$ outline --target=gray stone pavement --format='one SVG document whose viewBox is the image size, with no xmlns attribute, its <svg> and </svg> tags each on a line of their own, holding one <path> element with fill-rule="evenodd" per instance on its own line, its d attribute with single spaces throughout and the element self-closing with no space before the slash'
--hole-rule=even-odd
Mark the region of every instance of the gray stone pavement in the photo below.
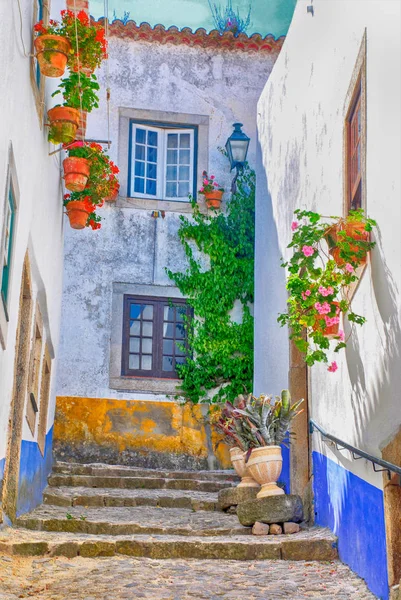
<svg viewBox="0 0 401 600">
<path fill-rule="evenodd" d="M 344 565 L 339 562 L 267 561 L 244 562 L 240 561 L 180 560 L 155 560 L 143 558 L 116 557 L 91 559 L 79 557 L 70 560 L 65 558 L 38 558 L 0 557 L 0 600 L 16 600 L 22 598 L 33 598 L 37 600 L 122 600 L 128 599 L 175 600 L 306 600 L 310 599 L 329 600 L 374 600 L 375 596 L 368 591 L 364 582 Z"/>
</svg>

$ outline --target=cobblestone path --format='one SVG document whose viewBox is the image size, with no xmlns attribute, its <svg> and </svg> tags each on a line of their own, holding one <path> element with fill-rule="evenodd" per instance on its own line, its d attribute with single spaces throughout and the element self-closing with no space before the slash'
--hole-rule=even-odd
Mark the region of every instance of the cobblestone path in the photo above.
<svg viewBox="0 0 401 600">
<path fill-rule="evenodd" d="M 254 562 L 202 560 L 155 560 L 144 558 L 139 559 L 115 556 L 111 558 L 101 558 L 91 559 L 79 557 L 70 560 L 63 558 L 46 558 L 38 559 L 14 557 L 0 557 L 0 600 L 16 600 L 22 598 L 33 598 L 37 600 L 112 600 L 135 599 L 168 600 L 219 600 L 223 599 L 238 600 L 305 600 L 309 599 L 330 600 L 374 600 L 375 596 L 368 591 L 365 583 L 344 565 L 337 561 L 330 562 L 278 561 L 267 560 Z"/>
</svg>

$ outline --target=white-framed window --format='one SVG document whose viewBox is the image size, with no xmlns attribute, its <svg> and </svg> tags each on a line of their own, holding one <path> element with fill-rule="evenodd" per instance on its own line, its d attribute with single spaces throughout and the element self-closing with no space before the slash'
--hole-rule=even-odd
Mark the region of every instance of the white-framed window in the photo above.
<svg viewBox="0 0 401 600">
<path fill-rule="evenodd" d="M 187 202 L 189 195 L 196 195 L 196 165 L 196 148 L 197 134 L 196 127 L 183 127 L 160 124 L 156 125 L 131 121 L 130 126 L 128 189 L 128 196 L 142 198 Z"/>
</svg>

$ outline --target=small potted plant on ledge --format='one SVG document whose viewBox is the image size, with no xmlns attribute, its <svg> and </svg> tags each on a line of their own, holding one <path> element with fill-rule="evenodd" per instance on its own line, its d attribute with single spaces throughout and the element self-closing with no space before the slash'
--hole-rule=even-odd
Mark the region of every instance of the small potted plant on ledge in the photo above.
<svg viewBox="0 0 401 600">
<path fill-rule="evenodd" d="M 293 237 L 288 247 L 294 250 L 292 258 L 281 265 L 288 270 L 287 289 L 289 293 L 287 313 L 279 314 L 278 321 L 282 326 L 289 325 L 291 332 L 290 337 L 301 352 L 305 353 L 305 361 L 310 367 L 317 362 L 328 362 L 328 352 L 330 348 L 330 340 L 335 340 L 334 353 L 346 346 L 345 333 L 340 328 L 341 317 L 347 316 L 349 322 L 362 325 L 366 319 L 352 311 L 347 291 L 358 282 L 368 252 L 374 247 L 375 243 L 370 241 L 370 232 L 376 224 L 372 219 L 365 218 L 362 210 L 351 212 L 347 218 L 331 217 L 324 218 L 315 212 L 297 210 L 292 225 Z M 332 361 L 328 368 L 328 372 L 335 372 L 338 367 L 336 361 Z"/>
<path fill-rule="evenodd" d="M 277 397 L 273 400 L 271 396 L 249 397 L 243 409 L 238 408 L 234 411 L 245 421 L 253 432 L 257 443 L 248 450 L 245 459 L 247 469 L 251 476 L 262 486 L 256 498 L 262 498 L 268 496 L 285 494 L 284 490 L 278 486 L 277 482 L 282 470 L 282 457 L 281 444 L 288 445 L 294 436 L 289 430 L 291 422 L 302 410 L 298 410 L 303 399 L 291 405 L 291 398 L 288 390 L 282 390 L 281 397 Z"/>
<path fill-rule="evenodd" d="M 221 201 L 224 193 L 224 189 L 216 181 L 214 175 L 208 176 L 207 172 L 203 170 L 203 184 L 199 192 L 204 195 L 207 207 L 216 209 L 220 208 Z"/>
</svg>

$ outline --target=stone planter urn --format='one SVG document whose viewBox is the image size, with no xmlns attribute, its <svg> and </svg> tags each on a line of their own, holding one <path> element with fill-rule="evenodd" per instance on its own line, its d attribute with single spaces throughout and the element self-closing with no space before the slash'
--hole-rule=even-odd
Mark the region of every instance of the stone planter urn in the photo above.
<svg viewBox="0 0 401 600">
<path fill-rule="evenodd" d="M 250 475 L 262 486 L 260 491 L 257 495 L 257 498 L 263 498 L 269 496 L 285 494 L 283 490 L 277 486 L 277 481 L 281 473 L 282 467 L 282 454 L 280 446 L 267 446 L 252 449 L 248 462 L 246 463 L 246 467 Z"/>
<path fill-rule="evenodd" d="M 241 478 L 241 482 L 239 483 L 237 487 L 242 488 L 246 487 L 259 488 L 259 484 L 251 477 L 245 464 L 245 454 L 239 447 L 235 447 L 230 449 L 230 453 L 231 461 L 236 472 Z"/>
</svg>

